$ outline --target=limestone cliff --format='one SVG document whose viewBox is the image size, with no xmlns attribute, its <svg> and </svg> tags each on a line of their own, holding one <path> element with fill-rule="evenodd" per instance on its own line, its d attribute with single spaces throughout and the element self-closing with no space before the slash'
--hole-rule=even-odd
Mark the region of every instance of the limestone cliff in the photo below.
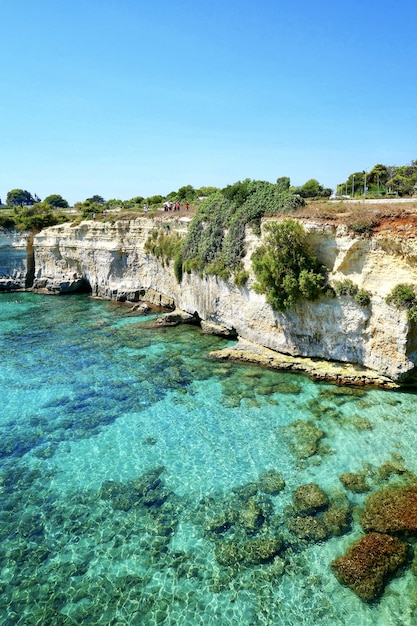
<svg viewBox="0 0 417 626">
<path fill-rule="evenodd" d="M 367 307 L 359 306 L 352 297 L 323 298 L 316 302 L 302 302 L 285 314 L 274 312 L 262 296 L 253 291 L 254 276 L 251 272 L 250 255 L 260 241 L 249 229 L 247 235 L 247 254 L 244 261 L 251 278 L 243 288 L 213 276 L 202 277 L 196 274 L 185 274 L 180 285 L 175 278 L 172 265 L 168 266 L 144 251 L 144 244 L 154 228 L 186 234 L 187 221 L 162 218 L 154 219 L 141 218 L 129 221 L 103 222 L 85 222 L 73 227 L 68 224 L 59 225 L 42 231 L 34 240 L 35 262 L 35 287 L 62 293 L 89 284 L 94 295 L 105 298 L 149 301 L 154 303 L 178 308 L 207 322 L 228 329 L 234 329 L 239 337 L 269 349 L 290 355 L 360 364 L 394 380 L 399 380 L 414 369 L 417 359 L 417 333 L 407 319 L 406 313 L 386 304 L 385 297 L 397 283 L 417 283 L 417 241 L 411 237 L 406 240 L 385 233 L 367 238 L 350 234 L 345 226 L 308 221 L 304 223 L 310 243 L 319 258 L 330 270 L 330 282 L 348 277 L 360 287 L 370 292 L 372 301 Z"/>
<path fill-rule="evenodd" d="M 27 232 L 18 232 L 0 228 L 0 291 L 14 289 L 20 289 L 31 285 L 33 265 L 32 238 Z"/>
</svg>

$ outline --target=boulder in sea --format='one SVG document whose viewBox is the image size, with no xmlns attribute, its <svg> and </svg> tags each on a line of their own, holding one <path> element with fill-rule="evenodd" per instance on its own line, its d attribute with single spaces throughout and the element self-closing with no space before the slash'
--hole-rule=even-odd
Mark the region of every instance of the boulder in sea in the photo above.
<svg viewBox="0 0 417 626">
<path fill-rule="evenodd" d="M 240 508 L 238 516 L 238 525 L 248 533 L 255 533 L 262 527 L 265 521 L 269 518 L 273 511 L 273 503 L 267 498 L 257 496 L 255 497 L 249 498 L 245 505 Z"/>
<path fill-rule="evenodd" d="M 351 508 L 347 505 L 343 505 L 339 506 L 333 503 L 323 514 L 323 522 L 328 532 L 328 536 L 340 536 L 350 531 L 352 519 Z"/>
<path fill-rule="evenodd" d="M 363 529 L 368 532 L 373 531 L 390 534 L 394 534 L 417 535 L 417 486 L 410 486 L 406 487 L 391 487 L 375 492 L 368 497 L 365 502 L 365 506 L 361 521 Z"/>
<path fill-rule="evenodd" d="M 308 515 L 313 515 L 319 511 L 326 509 L 329 505 L 329 499 L 326 493 L 315 483 L 311 483 L 302 485 L 294 490 L 293 495 L 293 504 L 296 511 L 301 514 Z"/>
<path fill-rule="evenodd" d="M 130 308 L 131 312 L 136 312 L 144 315 L 150 313 L 152 310 L 152 308 L 148 303 L 144 302 L 140 302 L 135 304 Z"/>
<path fill-rule="evenodd" d="M 282 476 L 278 471 L 272 469 L 264 472 L 260 474 L 259 478 L 257 483 L 261 492 L 268 494 L 275 495 L 282 491 L 285 487 L 286 483 Z"/>
<path fill-rule="evenodd" d="M 387 583 L 407 560 L 409 553 L 409 546 L 395 537 L 377 533 L 370 533 L 360 539 L 342 556 L 334 560 L 331 564 L 331 569 L 340 583 L 348 587 L 364 601 L 369 602 L 374 600 L 381 595 Z"/>
<path fill-rule="evenodd" d="M 339 479 L 345 488 L 346 489 L 354 493 L 364 493 L 369 491 L 370 487 L 367 482 L 365 476 L 360 473 L 349 472 L 351 473 L 344 473 L 339 476 Z"/>
<path fill-rule="evenodd" d="M 265 537 L 257 537 L 243 542 L 235 541 L 222 541 L 217 543 L 215 547 L 215 555 L 218 562 L 223 565 L 232 566 L 241 563 L 248 565 L 255 565 L 271 561 L 280 552 L 283 543 L 277 538 Z"/>
<path fill-rule="evenodd" d="M 140 498 L 145 496 L 156 489 L 160 487 L 162 482 L 160 478 L 161 474 L 165 471 L 165 467 L 159 466 L 147 471 L 137 478 L 131 481 L 130 484 L 133 491 L 136 492 L 136 497 Z"/>
<path fill-rule="evenodd" d="M 325 433 L 311 422 L 304 420 L 297 420 L 282 428 L 280 433 L 283 437 L 295 457 L 299 459 L 306 459 L 316 454 L 319 450 L 319 444 Z"/>
<path fill-rule="evenodd" d="M 328 537 L 328 530 L 323 522 L 315 517 L 311 516 L 299 516 L 287 519 L 287 528 L 299 539 L 300 539 L 312 542 L 317 542 L 322 541 Z"/>
</svg>

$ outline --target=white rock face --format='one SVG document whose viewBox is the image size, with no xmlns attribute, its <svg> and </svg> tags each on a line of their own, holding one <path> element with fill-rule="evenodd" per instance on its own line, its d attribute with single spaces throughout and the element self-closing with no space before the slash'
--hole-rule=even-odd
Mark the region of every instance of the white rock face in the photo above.
<svg viewBox="0 0 417 626">
<path fill-rule="evenodd" d="M 28 269 L 28 253 L 30 253 L 31 241 L 27 233 L 7 230 L 0 228 L 0 289 L 11 288 L 24 288 Z"/>
<path fill-rule="evenodd" d="M 212 324 L 235 330 L 240 337 L 274 350 L 296 356 L 304 356 L 361 364 L 395 380 L 399 379 L 415 367 L 417 359 L 417 334 L 408 322 L 406 313 L 386 304 L 385 297 L 398 283 L 417 283 L 417 240 L 402 241 L 386 235 L 363 238 L 349 234 L 345 227 L 304 222 L 310 244 L 319 258 L 330 270 L 330 282 L 347 278 L 371 293 L 371 305 L 364 307 L 357 305 L 353 297 L 323 298 L 316 302 L 302 302 L 285 314 L 274 312 L 262 296 L 253 291 L 254 277 L 252 273 L 246 286 L 242 288 L 213 276 L 201 277 L 196 274 L 184 274 L 181 284 L 175 279 L 172 262 L 168 267 L 143 249 L 153 228 L 186 234 L 187 224 L 179 220 L 149 219 L 140 218 L 132 221 L 119 221 L 114 224 L 103 222 L 83 222 L 75 227 L 65 224 L 46 229 L 35 237 L 35 286 L 57 291 L 70 289 L 84 279 L 91 285 L 93 294 L 101 297 L 134 300 L 147 300 L 156 304 L 175 306 Z M 250 255 L 261 240 L 248 230 L 245 268 L 251 272 Z"/>
</svg>

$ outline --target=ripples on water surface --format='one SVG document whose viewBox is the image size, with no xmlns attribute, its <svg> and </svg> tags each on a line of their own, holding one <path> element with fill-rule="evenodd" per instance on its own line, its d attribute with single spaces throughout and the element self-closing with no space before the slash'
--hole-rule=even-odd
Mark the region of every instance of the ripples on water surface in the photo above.
<svg viewBox="0 0 417 626">
<path fill-rule="evenodd" d="M 350 532 L 313 545 L 292 538 L 284 526 L 293 489 L 305 483 L 318 483 L 336 503 L 348 498 L 353 505 L 361 505 L 365 496 L 344 491 L 338 475 L 362 470 L 372 488 L 378 486 L 380 466 L 390 460 L 417 474 L 417 411 L 414 394 L 373 390 L 353 392 L 329 385 L 315 384 L 306 377 L 207 359 L 208 351 L 228 344 L 225 340 L 203 336 L 198 329 L 185 326 L 155 330 L 145 329 L 126 307 L 81 297 L 48 297 L 29 294 L 0 295 L 0 380 L 2 392 L 0 415 L 0 611 L 3 625 L 131 624 L 232 625 L 353 625 L 411 625 L 417 622 L 417 586 L 411 570 L 391 581 L 379 603 L 367 605 L 336 581 L 328 564 L 361 534 L 356 514 Z M 286 550 L 269 562 L 257 563 L 257 558 L 223 554 L 224 545 L 252 545 L 279 536 L 284 537 Z M 261 486 L 268 470 L 281 472 L 287 487 L 276 496 Z M 311 425 L 319 427 L 325 436 L 319 441 Z"/>
</svg>

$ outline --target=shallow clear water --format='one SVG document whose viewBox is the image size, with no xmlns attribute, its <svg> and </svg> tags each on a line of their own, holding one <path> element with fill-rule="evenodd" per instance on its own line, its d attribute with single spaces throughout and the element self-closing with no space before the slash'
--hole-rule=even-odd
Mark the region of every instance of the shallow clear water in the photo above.
<svg viewBox="0 0 417 626">
<path fill-rule="evenodd" d="M 363 470 L 372 489 L 382 484 L 377 468 L 390 460 L 417 474 L 417 410 L 414 393 L 373 390 L 341 393 L 338 387 L 313 383 L 307 377 L 207 359 L 208 351 L 228 344 L 225 340 L 203 336 L 198 329 L 184 326 L 154 330 L 142 325 L 148 318 L 133 316 L 126 307 L 83 297 L 49 297 L 30 294 L 0 294 L 0 381 L 2 393 L 0 412 L 0 613 L 3 625 L 123 624 L 240 625 L 412 625 L 417 621 L 417 585 L 411 569 L 391 581 L 380 601 L 368 606 L 336 581 L 328 566 L 361 533 L 354 510 L 351 532 L 315 544 L 293 540 L 273 562 L 222 564 L 216 556 L 224 541 L 286 534 L 285 521 L 293 490 L 304 483 L 318 483 L 334 500 L 347 496 L 353 506 L 361 505 L 365 496 L 344 491 L 338 475 Z M 300 454 L 300 444 L 290 426 L 298 420 L 319 426 L 325 435 L 312 456 Z M 279 470 L 287 485 L 279 495 L 262 494 L 256 484 L 263 471 Z M 236 522 L 240 505 L 245 514 L 262 511 L 261 522 Z M 241 486 L 252 492 L 243 498 Z"/>
</svg>

